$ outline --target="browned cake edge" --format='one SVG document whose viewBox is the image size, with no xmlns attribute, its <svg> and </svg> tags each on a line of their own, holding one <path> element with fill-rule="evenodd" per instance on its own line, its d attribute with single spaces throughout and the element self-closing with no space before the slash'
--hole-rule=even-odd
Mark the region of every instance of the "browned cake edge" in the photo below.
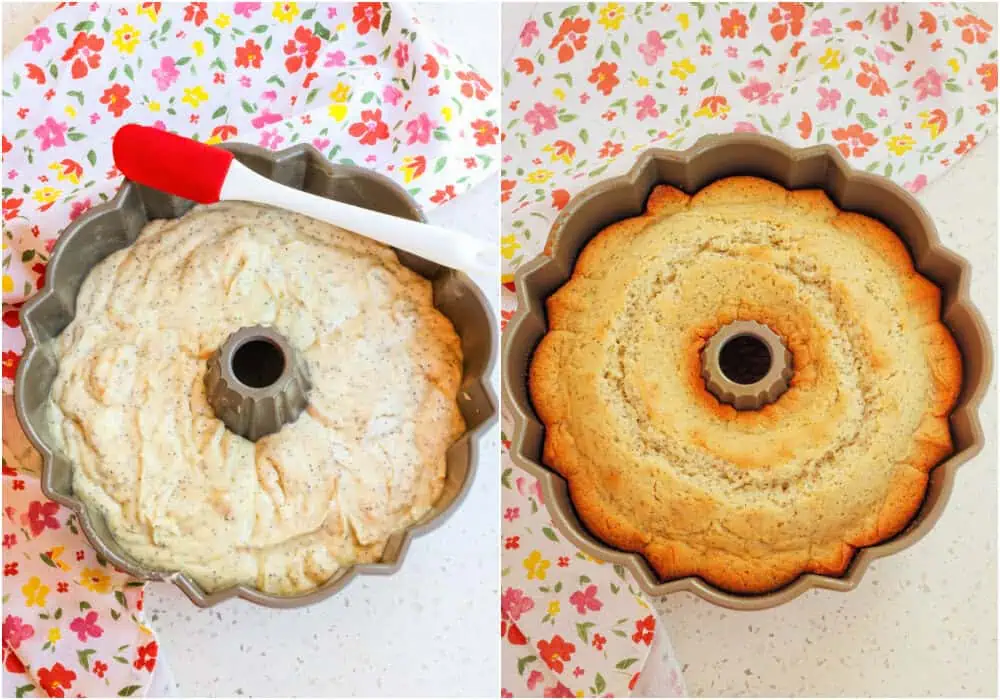
<svg viewBox="0 0 1000 700">
<path fill-rule="evenodd" d="M 569 281 L 546 300 L 550 328 L 534 352 L 529 369 L 528 386 L 534 407 L 546 429 L 542 461 L 567 479 L 572 502 L 581 520 L 594 535 L 614 547 L 642 554 L 664 581 L 695 575 L 722 589 L 736 593 L 757 594 L 774 591 L 807 572 L 836 576 L 844 574 L 857 548 L 876 544 L 894 536 L 912 520 L 922 503 L 927 486 L 929 471 L 953 451 L 948 420 L 961 388 L 962 368 L 960 352 L 949 330 L 940 321 L 940 289 L 917 272 L 903 242 L 886 226 L 867 216 L 838 210 L 822 190 L 790 191 L 765 179 L 737 176 L 716 181 L 691 197 L 671 186 L 659 185 L 651 192 L 644 214 L 615 223 L 599 232 L 582 250 Z M 910 285 L 909 300 L 926 318 L 933 340 L 927 344 L 927 356 L 936 380 L 930 405 L 915 436 L 911 453 L 901 460 L 893 477 L 894 484 L 871 527 L 844 542 L 811 549 L 806 560 L 794 553 L 777 553 L 766 560 L 743 558 L 718 549 L 710 557 L 682 541 L 653 538 L 601 500 L 595 479 L 582 464 L 571 434 L 561 423 L 565 407 L 560 382 L 560 359 L 556 334 L 564 324 L 563 319 L 574 311 L 573 288 L 576 281 L 599 267 L 601 257 L 608 250 L 622 245 L 651 223 L 697 204 L 714 201 L 782 204 L 831 218 L 833 224 L 862 238 L 868 246 L 884 257 Z"/>
</svg>

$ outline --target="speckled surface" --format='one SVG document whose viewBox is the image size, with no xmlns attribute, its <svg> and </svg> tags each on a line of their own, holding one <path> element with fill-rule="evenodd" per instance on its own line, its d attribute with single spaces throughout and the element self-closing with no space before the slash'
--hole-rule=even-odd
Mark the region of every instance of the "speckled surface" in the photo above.
<svg viewBox="0 0 1000 700">
<path fill-rule="evenodd" d="M 340 595 L 310 608 L 278 611 L 255 607 L 240 601 L 230 601 L 210 610 L 198 610 L 173 586 L 155 583 L 147 587 L 146 610 L 176 679 L 176 696 L 427 696 L 488 696 L 496 693 L 498 674 L 499 488 L 497 431 L 483 439 L 477 477 L 463 505 L 440 528 L 413 541 L 402 570 L 390 577 L 365 577 L 354 580 Z M 418 11 L 424 22 L 485 76 L 498 75 L 498 38 L 482 28 L 497 26 L 498 10 L 489 6 L 425 4 Z M 465 195 L 429 213 L 432 223 L 459 228 L 496 240 L 498 225 L 498 180 L 495 176 Z M 53 5 L 45 3 L 3 5 L 4 53 L 13 47 Z M 498 280 L 478 280 L 497 309 Z M 496 367 L 492 386 L 498 391 Z"/>
<path fill-rule="evenodd" d="M 996 372 L 980 415 L 989 440 L 984 451 L 958 470 L 954 490 L 940 520 L 926 537 L 906 551 L 873 563 L 857 590 L 847 593 L 814 590 L 779 608 L 760 612 L 734 612 L 714 607 L 686 593 L 668 597 L 655 603 L 682 663 L 689 693 L 696 696 L 864 696 L 997 697 L 997 425 Z M 939 181 L 935 181 L 917 196 L 935 220 L 943 243 L 973 262 L 972 297 L 997 338 L 997 137 L 993 134 Z"/>
</svg>

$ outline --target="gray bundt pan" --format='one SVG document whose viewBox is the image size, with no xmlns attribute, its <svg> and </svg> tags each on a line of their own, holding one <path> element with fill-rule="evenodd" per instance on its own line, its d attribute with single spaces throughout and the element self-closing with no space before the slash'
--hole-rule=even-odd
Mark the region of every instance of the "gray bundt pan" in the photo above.
<svg viewBox="0 0 1000 700">
<path fill-rule="evenodd" d="M 391 574 L 399 568 L 412 536 L 432 530 L 460 503 L 472 481 L 478 456 L 478 438 L 496 419 L 495 401 L 488 383 L 496 348 L 493 315 L 485 297 L 473 281 L 463 273 L 397 250 L 402 263 L 432 281 L 436 307 L 451 320 L 460 337 L 465 360 L 458 402 L 469 429 L 447 452 L 447 471 L 443 493 L 431 511 L 415 525 L 389 539 L 381 562 L 350 567 L 308 594 L 278 597 L 244 585 L 208 593 L 184 573 L 150 569 L 136 562 L 115 542 L 102 516 L 73 496 L 72 464 L 53 448 L 42 412 L 58 367 L 50 345 L 74 317 L 77 294 L 91 268 L 110 254 L 133 243 L 149 220 L 181 217 L 194 203 L 126 181 L 112 200 L 89 211 L 64 230 L 51 256 L 43 289 L 23 306 L 20 317 L 27 342 L 15 382 L 15 405 L 24 432 L 43 456 L 41 487 L 47 497 L 76 512 L 86 537 L 101 557 L 138 579 L 149 581 L 173 581 L 197 606 L 208 607 L 235 596 L 275 609 L 304 606 L 332 596 L 359 574 Z M 412 220 L 426 221 L 419 205 L 399 186 L 384 176 L 362 168 L 331 164 L 312 147 L 304 143 L 276 153 L 245 144 L 223 144 L 240 162 L 274 181 L 325 197 Z"/>
<path fill-rule="evenodd" d="M 991 351 L 987 328 L 969 298 L 970 263 L 941 246 L 932 220 L 913 197 L 887 179 L 851 169 L 831 145 L 795 149 L 771 137 L 739 134 L 704 137 L 685 151 L 646 150 L 627 174 L 600 182 L 574 197 L 555 220 L 543 254 L 519 268 L 514 278 L 519 308 L 504 332 L 502 364 L 504 407 L 514 422 L 510 455 L 515 463 L 539 479 L 550 516 L 561 532 L 575 545 L 592 557 L 624 566 L 633 575 L 639 587 L 653 597 L 685 590 L 722 607 L 744 610 L 764 609 L 784 603 L 815 587 L 847 592 L 857 586 L 871 561 L 909 547 L 929 531 L 944 509 L 958 466 L 977 454 L 985 443 L 977 412 L 991 376 Z M 641 214 L 655 184 L 671 184 L 691 195 L 717 179 L 737 175 L 765 177 L 790 189 L 822 188 L 841 209 L 866 214 L 886 223 L 906 244 L 920 272 L 943 289 L 942 318 L 955 337 L 963 357 L 963 385 L 950 421 L 955 453 L 932 470 L 924 502 L 912 522 L 891 540 L 859 550 L 841 578 L 807 573 L 777 591 L 761 595 L 738 595 L 720 589 L 695 576 L 662 581 L 642 556 L 608 546 L 591 534 L 575 514 L 565 479 L 542 463 L 544 428 L 533 409 L 527 385 L 529 361 L 546 329 L 545 299 L 568 281 L 578 254 L 595 234 L 612 223 Z"/>
</svg>

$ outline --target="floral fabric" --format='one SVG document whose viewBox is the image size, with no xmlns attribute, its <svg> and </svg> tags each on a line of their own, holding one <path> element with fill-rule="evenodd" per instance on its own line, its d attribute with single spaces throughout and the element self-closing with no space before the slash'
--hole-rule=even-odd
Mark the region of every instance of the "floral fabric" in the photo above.
<svg viewBox="0 0 1000 700">
<path fill-rule="evenodd" d="M 503 77 L 503 158 L 501 188 L 504 323 L 516 309 L 512 272 L 541 252 L 554 219 L 573 195 L 593 183 L 629 170 L 638 153 L 652 146 L 685 149 L 704 134 L 736 132 L 768 133 L 794 146 L 833 143 L 852 167 L 884 175 L 915 193 L 957 161 L 995 128 L 998 78 L 995 20 L 955 4 L 666 4 L 608 3 L 546 4 L 516 30 L 519 40 Z M 516 695 L 627 694 L 632 680 L 618 665 L 635 657 L 624 671 L 634 673 L 644 668 L 646 636 L 664 632 L 653 616 L 639 634 L 645 603 L 626 575 L 594 562 L 563 540 L 544 513 L 533 479 L 506 460 L 504 479 L 504 639 L 502 677 L 505 691 Z M 660 694 L 683 693 L 680 676 L 656 689 Z M 593 639 L 598 633 L 612 642 L 596 655 Z M 666 679 L 677 669 L 668 647 Z M 589 607 L 591 585 L 600 608 Z"/>
<path fill-rule="evenodd" d="M 311 143 L 333 162 L 363 165 L 395 178 L 426 208 L 449 201 L 480 181 L 496 167 L 498 97 L 493 84 L 445 47 L 404 6 L 387 3 L 141 3 L 121 4 L 68 4 L 53 12 L 3 63 L 3 390 L 9 392 L 24 343 L 16 318 L 19 305 L 43 284 L 49 254 L 60 230 L 90 207 L 111 197 L 121 182 L 109 146 L 112 135 L 123 123 L 147 123 L 210 143 L 245 141 L 275 150 L 302 142 Z"/>
<path fill-rule="evenodd" d="M 75 514 L 44 497 L 40 490 L 37 475 L 15 468 L 4 455 L 3 466 L 3 688 L 5 697 L 75 697 L 144 695 L 157 662 L 158 644 L 153 632 L 145 626 L 142 615 L 143 586 L 99 559 L 82 534 Z"/>
</svg>

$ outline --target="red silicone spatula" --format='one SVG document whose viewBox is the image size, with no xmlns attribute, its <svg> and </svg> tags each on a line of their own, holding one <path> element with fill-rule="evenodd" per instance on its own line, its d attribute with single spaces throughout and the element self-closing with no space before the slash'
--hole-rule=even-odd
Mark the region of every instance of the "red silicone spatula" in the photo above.
<svg viewBox="0 0 1000 700">
<path fill-rule="evenodd" d="M 443 265 L 473 274 L 496 274 L 496 250 L 487 243 L 461 232 L 399 218 L 313 195 L 269 180 L 238 162 L 228 151 L 154 128 L 131 124 L 120 128 L 113 138 L 113 155 L 117 168 L 129 179 L 149 187 L 205 204 L 228 200 L 252 202 L 278 207 L 324 221 L 380 242 L 415 254 Z"/>
</svg>

